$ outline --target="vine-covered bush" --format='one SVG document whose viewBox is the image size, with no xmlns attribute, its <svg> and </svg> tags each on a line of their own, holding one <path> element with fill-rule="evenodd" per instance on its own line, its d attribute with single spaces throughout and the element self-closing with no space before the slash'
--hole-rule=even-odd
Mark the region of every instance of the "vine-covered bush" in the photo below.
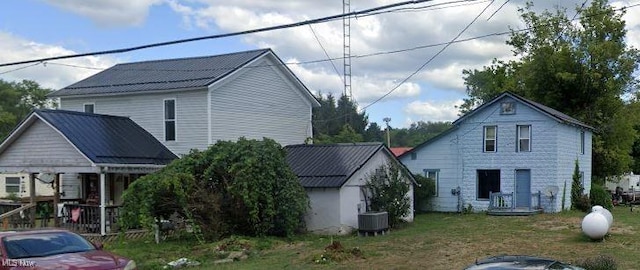
<svg viewBox="0 0 640 270">
<path fill-rule="evenodd" d="M 434 196 L 436 187 L 434 179 L 428 178 L 420 174 L 414 175 L 414 176 L 414 177 L 419 186 L 414 187 L 414 209 L 418 212 L 427 212 L 430 208 L 430 201 Z"/>
<path fill-rule="evenodd" d="M 597 184 L 593 184 L 591 187 L 590 193 L 591 205 L 599 205 L 610 210 L 614 209 L 613 208 L 613 205 L 611 193 L 608 191 L 602 186 Z"/>
<path fill-rule="evenodd" d="M 272 139 L 250 140 L 241 137 L 237 142 L 221 141 L 211 146 L 205 151 L 192 150 L 189 154 L 174 162 L 158 172 L 141 178 L 134 182 L 123 196 L 124 201 L 123 224 L 130 226 L 136 225 L 151 226 L 157 218 L 166 218 L 172 213 L 177 212 L 191 220 L 206 238 L 215 238 L 232 234 L 249 235 L 290 235 L 304 226 L 302 218 L 309 206 L 308 198 L 302 186 L 287 165 L 285 150 Z"/>
<path fill-rule="evenodd" d="M 391 163 L 387 165 L 383 165 L 376 170 L 369 178 L 366 182 L 365 185 L 370 195 L 369 200 L 370 209 L 373 211 L 384 211 L 388 212 L 389 222 L 389 227 L 394 227 L 402 222 L 402 217 L 408 214 L 411 206 L 410 199 L 407 195 L 410 189 L 411 184 L 405 176 L 399 166 Z"/>
</svg>

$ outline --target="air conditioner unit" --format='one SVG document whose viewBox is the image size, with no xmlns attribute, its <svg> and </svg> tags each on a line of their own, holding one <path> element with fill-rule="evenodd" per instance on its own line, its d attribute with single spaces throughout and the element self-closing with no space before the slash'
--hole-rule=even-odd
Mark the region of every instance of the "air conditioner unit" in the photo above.
<svg viewBox="0 0 640 270">
<path fill-rule="evenodd" d="M 359 231 L 364 232 L 378 232 L 386 230 L 389 228 L 388 216 L 388 212 L 366 212 L 358 215 L 358 227 Z"/>
</svg>

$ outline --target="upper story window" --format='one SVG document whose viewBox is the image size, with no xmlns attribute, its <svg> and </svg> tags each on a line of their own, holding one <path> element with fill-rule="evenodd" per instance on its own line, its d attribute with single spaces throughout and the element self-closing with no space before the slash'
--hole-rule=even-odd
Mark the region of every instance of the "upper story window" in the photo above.
<svg viewBox="0 0 640 270">
<path fill-rule="evenodd" d="M 580 133 L 580 142 L 581 144 L 580 143 L 581 150 L 580 148 L 581 154 L 585 154 L 585 133 L 586 132 L 582 131 Z"/>
<path fill-rule="evenodd" d="M 496 152 L 497 150 L 496 144 L 497 140 L 497 126 L 485 126 L 484 129 L 484 152 Z"/>
<path fill-rule="evenodd" d="M 514 102 L 503 102 L 502 101 L 500 110 L 501 108 L 500 114 L 507 114 L 507 115 L 511 114 L 515 114 L 515 106 Z"/>
<path fill-rule="evenodd" d="M 176 103 L 175 99 L 168 99 L 164 101 L 164 123 L 165 137 L 165 141 L 176 141 Z"/>
<path fill-rule="evenodd" d="M 94 113 L 95 111 L 95 104 L 93 103 L 86 103 L 88 104 L 84 104 L 84 112 L 87 113 Z"/>
<path fill-rule="evenodd" d="M 424 170 L 425 174 L 425 177 L 433 180 L 435 184 L 435 189 L 433 195 L 437 197 L 438 196 L 439 178 L 439 170 L 437 169 L 426 169 Z"/>
<path fill-rule="evenodd" d="M 517 151 L 520 152 L 530 152 L 531 150 L 531 125 L 518 125 L 517 128 Z"/>
<path fill-rule="evenodd" d="M 417 153 L 413 152 L 411 154 L 411 160 L 416 160 L 417 158 Z"/>
</svg>

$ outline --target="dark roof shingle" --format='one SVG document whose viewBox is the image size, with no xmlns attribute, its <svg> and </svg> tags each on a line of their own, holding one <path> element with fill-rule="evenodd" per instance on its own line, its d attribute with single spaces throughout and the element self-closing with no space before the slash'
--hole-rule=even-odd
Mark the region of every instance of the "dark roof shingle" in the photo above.
<svg viewBox="0 0 640 270">
<path fill-rule="evenodd" d="M 270 49 L 254 50 L 213 56 L 160 60 L 118 64 L 94 75 L 50 94 L 51 97 L 111 94 L 147 91 L 156 91 L 205 87 L 244 66 L 256 58 L 270 51 Z"/>
<path fill-rule="evenodd" d="M 130 119 L 125 117 L 95 114 L 61 110 L 36 110 L 33 112 L 63 134 L 75 147 L 96 164 L 137 164 L 166 165 L 178 157 L 169 150 L 153 136 Z"/>
<path fill-rule="evenodd" d="M 298 177 L 302 186 L 306 188 L 339 188 L 378 151 L 383 148 L 383 144 L 379 143 L 359 143 L 357 144 L 308 145 L 290 145 L 285 147 L 287 154 L 287 161 L 291 169 Z"/>
</svg>

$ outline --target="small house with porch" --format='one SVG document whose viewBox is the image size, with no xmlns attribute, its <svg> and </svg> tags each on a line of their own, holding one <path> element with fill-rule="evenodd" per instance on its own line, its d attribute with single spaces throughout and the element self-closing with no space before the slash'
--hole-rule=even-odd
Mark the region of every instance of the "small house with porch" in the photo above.
<svg viewBox="0 0 640 270">
<path fill-rule="evenodd" d="M 53 175 L 52 180 L 54 199 L 54 225 L 89 234 L 106 235 L 117 231 L 117 222 L 120 206 L 120 198 L 129 183 L 142 175 L 155 172 L 178 157 L 148 132 L 129 118 L 125 117 L 59 110 L 34 110 L 9 135 L 0 145 L 0 174 L 18 173 L 27 175 L 31 194 L 31 203 L 18 209 L 24 213 L 26 210 L 33 226 L 35 219 L 34 209 L 35 205 L 35 184 L 42 175 Z M 60 198 L 60 175 L 73 174 L 82 182 L 79 199 L 65 200 Z"/>
<path fill-rule="evenodd" d="M 429 206 L 421 206 L 422 210 L 454 212 L 470 209 L 474 211 L 486 211 L 490 214 L 503 215 L 533 214 L 541 211 L 550 212 L 558 212 L 571 206 L 571 195 L 572 177 L 577 162 L 585 193 L 589 193 L 591 184 L 592 150 L 591 140 L 594 128 L 554 109 L 511 93 L 505 92 L 454 121 L 452 128 L 404 153 L 398 158 L 415 174 L 421 174 L 434 180 L 436 184 L 436 191 Z"/>
</svg>

